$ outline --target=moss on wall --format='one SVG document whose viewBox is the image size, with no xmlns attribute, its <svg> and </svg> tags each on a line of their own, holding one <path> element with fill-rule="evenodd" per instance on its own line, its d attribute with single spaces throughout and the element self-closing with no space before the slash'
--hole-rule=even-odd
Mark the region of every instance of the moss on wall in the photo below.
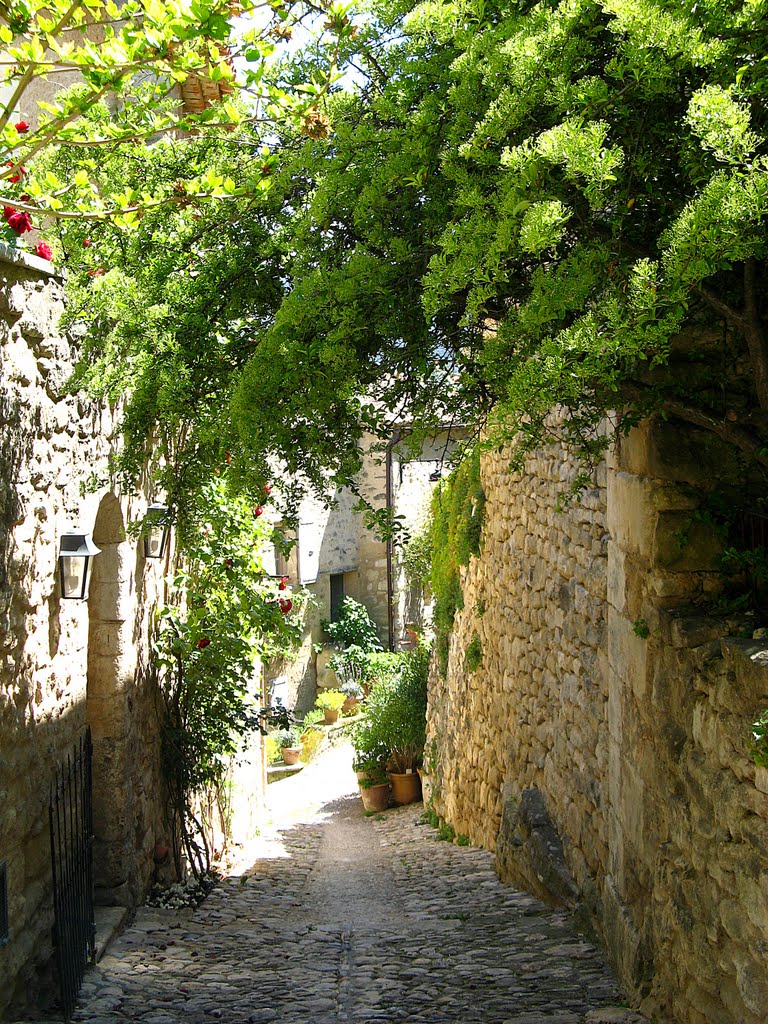
<svg viewBox="0 0 768 1024">
<path fill-rule="evenodd" d="M 472 452 L 451 474 L 434 493 L 431 511 L 432 515 L 431 538 L 432 563 L 430 580 L 434 598 L 434 626 L 436 637 L 436 650 L 441 673 L 445 675 L 447 669 L 449 644 L 456 612 L 464 607 L 459 567 L 469 564 L 470 556 L 480 554 L 485 504 L 485 496 L 480 477 L 480 450 L 477 446 Z"/>
</svg>

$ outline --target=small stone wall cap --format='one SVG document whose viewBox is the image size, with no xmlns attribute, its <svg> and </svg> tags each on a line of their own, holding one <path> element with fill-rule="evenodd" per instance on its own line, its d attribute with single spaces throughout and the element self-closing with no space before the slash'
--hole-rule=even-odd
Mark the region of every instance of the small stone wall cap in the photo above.
<svg viewBox="0 0 768 1024">
<path fill-rule="evenodd" d="M 648 1018 L 637 1011 L 619 1007 L 607 1007 L 590 1011 L 584 1018 L 584 1024 L 649 1024 Z"/>
</svg>

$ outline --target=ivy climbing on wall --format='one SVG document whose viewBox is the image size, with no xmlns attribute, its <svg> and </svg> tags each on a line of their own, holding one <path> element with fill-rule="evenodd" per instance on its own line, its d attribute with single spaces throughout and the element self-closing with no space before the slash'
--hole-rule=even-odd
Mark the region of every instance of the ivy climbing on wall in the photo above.
<svg viewBox="0 0 768 1024">
<path fill-rule="evenodd" d="M 464 607 L 459 567 L 469 564 L 470 556 L 480 554 L 485 504 L 485 496 L 480 477 L 480 448 L 476 446 L 434 493 L 431 512 L 432 516 L 431 541 L 432 560 L 430 581 L 434 597 L 434 617 L 435 645 L 440 671 L 444 676 L 447 670 L 450 636 L 453 629 L 456 612 Z"/>
</svg>

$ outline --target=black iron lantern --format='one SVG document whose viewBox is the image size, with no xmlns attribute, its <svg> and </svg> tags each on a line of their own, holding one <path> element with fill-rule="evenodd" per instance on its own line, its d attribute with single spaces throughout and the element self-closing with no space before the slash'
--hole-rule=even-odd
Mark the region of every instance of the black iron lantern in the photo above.
<svg viewBox="0 0 768 1024">
<path fill-rule="evenodd" d="M 87 591 L 91 559 L 101 551 L 93 542 L 90 535 L 82 532 L 71 531 L 61 535 L 59 558 L 61 589 L 62 599 L 85 600 Z"/>
<path fill-rule="evenodd" d="M 170 531 L 170 525 L 168 517 L 169 507 L 155 502 L 148 508 L 144 524 L 144 554 L 146 559 L 162 559 L 166 552 Z"/>
</svg>

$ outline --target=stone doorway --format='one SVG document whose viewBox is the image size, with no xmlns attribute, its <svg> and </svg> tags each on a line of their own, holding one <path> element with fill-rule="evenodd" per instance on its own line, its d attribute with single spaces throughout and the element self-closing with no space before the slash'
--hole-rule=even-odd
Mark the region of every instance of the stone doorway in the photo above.
<svg viewBox="0 0 768 1024">
<path fill-rule="evenodd" d="M 133 834 L 135 820 L 132 769 L 136 753 L 132 750 L 130 720 L 134 696 L 136 665 L 133 631 L 136 615 L 135 576 L 136 546 L 126 541 L 124 520 L 119 501 L 114 494 L 107 494 L 100 503 L 92 536 L 102 553 L 95 558 L 89 592 L 89 625 L 86 718 L 92 732 L 93 746 L 94 877 L 97 903 L 104 905 L 130 905 L 133 900 L 132 881 L 135 846 Z"/>
</svg>

